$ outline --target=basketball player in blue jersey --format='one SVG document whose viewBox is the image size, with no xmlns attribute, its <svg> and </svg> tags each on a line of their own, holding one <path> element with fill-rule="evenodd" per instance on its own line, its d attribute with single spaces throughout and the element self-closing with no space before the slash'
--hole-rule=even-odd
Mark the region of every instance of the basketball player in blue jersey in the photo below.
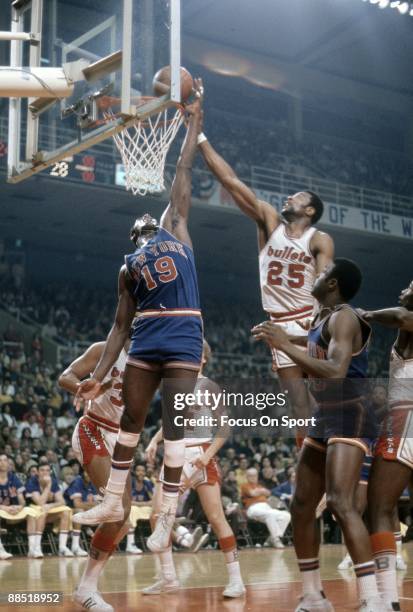
<svg viewBox="0 0 413 612">
<path fill-rule="evenodd" d="M 203 331 L 194 258 L 187 224 L 191 202 L 191 169 L 197 146 L 197 137 L 202 111 L 202 83 L 195 80 L 195 102 L 186 106 L 188 128 L 177 165 L 170 201 L 159 223 L 148 214 L 136 220 L 131 232 L 131 238 L 137 247 L 134 253 L 126 256 L 119 275 L 119 299 L 114 323 L 109 333 L 103 353 L 90 379 L 80 383 L 78 395 L 86 399 L 93 399 L 99 392 L 103 379 L 118 356 L 127 337 L 134 317 L 136 317 L 124 375 L 122 391 L 125 408 L 121 420 L 104 499 L 100 505 L 78 515 L 80 524 L 93 524 L 123 520 L 124 512 L 121 501 L 126 482 L 151 400 L 162 379 L 167 377 L 181 383 L 189 393 L 193 390 L 201 364 Z M 154 531 L 148 541 L 149 548 L 155 552 L 164 551 L 168 546 L 175 517 L 180 479 L 185 453 L 184 431 L 173 426 L 173 407 L 167 406 L 163 413 L 163 426 L 165 435 L 163 494 L 162 506 Z"/>
<path fill-rule="evenodd" d="M 279 348 L 293 359 L 310 377 L 310 388 L 317 404 L 315 428 L 311 428 L 305 440 L 298 464 L 296 489 L 291 507 L 294 543 L 303 583 L 303 596 L 296 612 L 329 611 L 334 609 L 323 593 L 319 565 L 319 533 L 314 519 L 317 506 L 325 491 L 327 496 L 327 507 L 335 516 L 343 532 L 345 541 L 354 564 L 360 600 L 360 612 L 381 612 L 386 609 L 377 589 L 373 556 L 368 532 L 356 507 L 355 495 L 364 458 L 369 449 L 369 442 L 376 434 L 371 410 L 363 398 L 368 363 L 367 348 L 371 332 L 370 327 L 347 302 L 355 296 L 361 284 L 361 272 L 354 262 L 346 259 L 335 259 L 316 280 L 312 292 L 320 305 L 320 312 L 315 319 L 308 335 L 308 349 L 307 354 L 297 348 L 282 328 L 270 321 L 255 326 L 253 333 L 258 339 L 266 341 L 272 348 Z"/>
</svg>

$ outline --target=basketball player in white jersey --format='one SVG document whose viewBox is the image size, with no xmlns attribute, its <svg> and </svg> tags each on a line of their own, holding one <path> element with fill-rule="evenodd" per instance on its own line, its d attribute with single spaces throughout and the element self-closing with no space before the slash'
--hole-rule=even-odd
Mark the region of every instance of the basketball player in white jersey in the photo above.
<svg viewBox="0 0 413 612">
<path fill-rule="evenodd" d="M 385 600 L 389 610 L 400 610 L 397 588 L 396 563 L 396 543 L 393 531 L 393 511 L 403 490 L 408 484 L 412 476 L 413 464 L 413 281 L 408 288 L 402 291 L 399 299 L 401 307 L 392 308 L 365 313 L 365 319 L 400 331 L 392 349 L 390 361 L 388 398 L 389 404 L 389 413 L 385 420 L 377 445 L 369 482 L 368 495 L 368 510 L 373 552 L 375 557 L 377 571 L 376 575 L 380 592 Z"/>
<path fill-rule="evenodd" d="M 229 193 L 242 212 L 255 221 L 258 230 L 259 266 L 262 304 L 271 319 L 282 325 L 286 332 L 292 336 L 303 336 L 303 329 L 307 329 L 314 313 L 315 301 L 311 293 L 315 278 L 332 261 L 334 253 L 334 245 L 331 237 L 314 226 L 321 217 L 324 209 L 321 199 L 313 192 L 303 191 L 287 197 L 280 215 L 271 204 L 258 199 L 253 190 L 240 180 L 232 168 L 215 150 L 203 132 L 198 135 L 198 144 L 207 166 Z M 303 372 L 286 354 L 277 349 L 273 349 L 273 369 L 277 371 L 284 388 L 288 390 L 293 410 L 301 417 L 305 416 L 309 410 L 309 399 L 305 386 L 302 382 Z"/>
<path fill-rule="evenodd" d="M 122 381 L 130 339 L 128 339 L 118 358 L 103 381 L 100 395 L 92 401 L 87 402 L 84 415 L 79 419 L 72 437 L 72 445 L 78 459 L 89 475 L 92 482 L 98 491 L 105 487 L 111 467 L 111 458 L 116 441 L 120 420 L 124 407 L 122 399 Z M 128 533 L 127 552 L 137 554 L 141 552 L 133 542 L 134 534 L 128 519 L 131 506 L 130 478 L 123 499 L 123 504 L 125 511 L 125 520 L 117 522 L 105 523 L 99 526 L 92 538 L 88 562 L 79 584 L 74 594 L 74 601 L 84 609 L 94 609 L 111 611 L 115 609 L 103 600 L 98 590 L 98 579 L 107 561 L 125 535 Z M 76 394 L 79 382 L 93 371 L 103 352 L 105 342 L 99 342 L 92 345 L 63 372 L 59 378 L 59 385 L 71 393 Z"/>
<path fill-rule="evenodd" d="M 225 558 L 229 581 L 223 593 L 224 597 L 233 598 L 241 597 L 245 592 L 245 587 L 241 576 L 236 539 L 224 513 L 221 497 L 221 477 L 219 467 L 215 456 L 225 443 L 230 429 L 221 429 L 214 438 L 211 427 L 199 428 L 196 429 L 197 437 L 187 437 L 188 431 L 185 436 L 185 457 L 180 486 L 180 495 L 190 488 L 197 491 L 201 505 L 218 541 Z M 161 571 L 158 580 L 152 585 L 142 590 L 144 595 L 156 595 L 175 591 L 180 588 L 174 565 L 171 545 L 167 550 L 158 554 Z M 201 392 L 220 393 L 219 387 L 203 374 L 203 370 L 211 355 L 209 344 L 204 339 L 203 344 L 202 363 L 194 393 Z M 184 415 L 189 418 L 212 417 L 219 417 L 219 411 L 212 412 L 207 405 L 197 405 Z M 162 427 L 152 439 L 146 450 L 148 462 L 154 462 L 157 446 L 163 439 Z M 156 486 L 153 501 L 151 523 L 154 527 L 161 505 L 161 481 Z M 158 480 L 163 479 L 163 466 Z"/>
</svg>

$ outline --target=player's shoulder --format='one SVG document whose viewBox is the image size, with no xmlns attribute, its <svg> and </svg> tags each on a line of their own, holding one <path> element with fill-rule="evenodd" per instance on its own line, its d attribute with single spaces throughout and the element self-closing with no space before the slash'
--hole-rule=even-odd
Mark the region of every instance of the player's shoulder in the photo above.
<svg viewBox="0 0 413 612">
<path fill-rule="evenodd" d="M 329 321 L 329 325 L 330 329 L 334 329 L 338 331 L 343 331 L 343 324 L 347 332 L 351 326 L 355 328 L 359 325 L 360 318 L 356 311 L 353 307 L 348 304 L 344 304 L 331 314 Z"/>
</svg>

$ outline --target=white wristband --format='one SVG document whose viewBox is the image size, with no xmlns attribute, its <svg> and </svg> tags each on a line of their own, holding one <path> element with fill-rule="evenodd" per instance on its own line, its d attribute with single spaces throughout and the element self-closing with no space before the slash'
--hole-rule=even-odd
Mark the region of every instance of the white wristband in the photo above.
<svg viewBox="0 0 413 612">
<path fill-rule="evenodd" d="M 202 132 L 198 135 L 197 140 L 197 144 L 199 145 L 208 140 L 207 139 L 206 135 Z"/>
</svg>

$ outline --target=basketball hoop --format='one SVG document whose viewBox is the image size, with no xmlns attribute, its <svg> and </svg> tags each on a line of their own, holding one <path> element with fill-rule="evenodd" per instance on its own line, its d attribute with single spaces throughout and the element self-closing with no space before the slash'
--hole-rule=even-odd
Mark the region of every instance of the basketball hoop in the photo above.
<svg viewBox="0 0 413 612">
<path fill-rule="evenodd" d="M 121 157 L 125 173 L 126 190 L 131 192 L 135 195 L 155 194 L 161 192 L 165 189 L 164 178 L 164 171 L 167 153 L 184 119 L 183 107 L 174 105 L 141 120 L 137 117 L 133 125 L 126 128 L 112 136 Z M 105 122 L 110 123 L 118 118 L 120 114 L 113 111 L 119 99 L 103 96 L 99 101 L 99 106 L 102 111 Z M 138 105 L 142 105 L 151 98 L 140 98 Z"/>
</svg>

